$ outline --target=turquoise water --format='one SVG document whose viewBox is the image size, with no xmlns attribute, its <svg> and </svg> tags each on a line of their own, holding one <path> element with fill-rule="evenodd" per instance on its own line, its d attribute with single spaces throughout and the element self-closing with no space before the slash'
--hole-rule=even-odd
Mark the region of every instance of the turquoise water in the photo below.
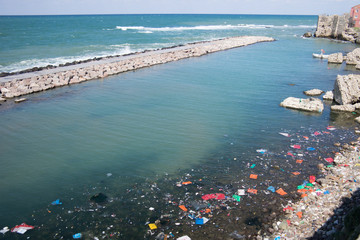
<svg viewBox="0 0 360 240">
<path fill-rule="evenodd" d="M 215 39 L 229 36 L 248 35 L 265 35 L 274 36 L 285 33 L 296 32 L 302 34 L 307 30 L 316 28 L 316 16 L 273 16 L 251 15 L 97 15 L 90 16 L 0 16 L 0 72 L 12 72 L 40 66 L 56 65 L 77 60 L 89 59 L 95 57 L 123 54 L 148 49 L 156 49 L 191 42 Z"/>
<path fill-rule="evenodd" d="M 0 106 L 0 165 L 0 227 L 11 226 L 25 221 L 38 226 L 47 222 L 50 216 L 36 217 L 39 212 L 45 213 L 52 201 L 58 198 L 64 199 L 64 213 L 76 206 L 85 206 L 89 197 L 101 190 L 113 198 L 122 196 L 126 190 L 139 183 L 156 181 L 169 177 L 173 179 L 181 177 L 180 172 L 194 169 L 201 171 L 202 167 L 222 168 L 226 163 L 212 156 L 236 156 L 240 162 L 246 162 L 261 148 L 277 151 L 287 148 L 288 144 L 278 132 L 305 129 L 323 129 L 328 125 L 334 125 L 340 129 L 351 127 L 352 119 L 346 121 L 331 113 L 327 104 L 323 114 L 308 114 L 279 107 L 279 103 L 288 96 L 303 97 L 302 91 L 314 88 L 332 90 L 337 74 L 349 74 L 355 70 L 343 67 L 328 66 L 326 62 L 312 58 L 311 54 L 323 48 L 327 53 L 352 51 L 356 45 L 320 39 L 302 39 L 301 35 L 317 23 L 314 16 L 289 16 L 185 15 L 121 15 L 117 16 L 0 17 L 0 22 L 10 27 L 11 23 L 21 29 L 21 36 L 34 42 L 28 42 L 15 37 L 20 30 L 1 28 L 0 42 L 9 37 L 15 40 L 2 45 L 0 52 L 2 64 L 5 69 L 32 58 L 45 59 L 80 56 L 94 45 L 102 46 L 100 51 L 95 51 L 90 54 L 98 54 L 111 44 L 127 44 L 133 50 L 176 44 L 191 41 L 246 34 L 274 36 L 278 41 L 258 44 L 216 53 L 198 58 L 187 59 L 106 78 L 60 88 L 27 96 L 29 100 L 20 104 L 5 103 Z M 210 26 L 211 30 L 167 30 L 171 27 Z M 40 36 L 30 37 L 33 29 L 50 30 L 47 34 L 43 33 L 43 42 L 39 41 Z M 212 26 L 222 23 L 237 26 L 244 23 L 247 27 L 219 29 Z M 131 26 L 147 27 L 140 30 L 118 30 L 115 26 Z M 46 26 L 39 26 L 29 23 L 47 19 Z M 79 35 L 74 41 L 66 35 L 73 30 Z M 67 53 L 60 50 L 71 45 L 78 49 Z M 117 39 L 111 34 L 127 35 L 122 39 Z M 53 21 L 61 22 L 66 26 L 58 25 L 55 29 Z M 45 50 L 36 55 L 36 48 Z M 142 227 L 147 219 L 140 219 Z M 76 26 L 70 29 L 70 21 Z M 59 49 L 50 52 L 44 49 Z M 126 210 L 117 208 L 119 213 Z M 347 139 L 341 135 L 335 137 Z M 50 38 L 58 39 L 50 42 Z"/>
</svg>

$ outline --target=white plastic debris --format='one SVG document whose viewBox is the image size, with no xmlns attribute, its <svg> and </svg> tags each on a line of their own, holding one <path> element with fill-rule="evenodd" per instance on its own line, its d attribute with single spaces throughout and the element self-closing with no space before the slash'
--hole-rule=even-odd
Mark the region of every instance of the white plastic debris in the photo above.
<svg viewBox="0 0 360 240">
<path fill-rule="evenodd" d="M 178 238 L 176 239 L 178 240 L 191 240 L 191 238 L 186 235 Z"/>
<path fill-rule="evenodd" d="M 1 231 L 0 229 L 0 233 L 4 234 L 9 231 L 11 230 L 7 227 L 4 227 Z"/>
<path fill-rule="evenodd" d="M 290 137 L 290 134 L 281 132 L 279 132 L 279 134 L 285 136 L 286 137 Z"/>
<path fill-rule="evenodd" d="M 246 189 L 238 189 L 237 194 L 238 192 L 239 197 L 240 196 L 246 195 L 245 190 Z"/>
</svg>

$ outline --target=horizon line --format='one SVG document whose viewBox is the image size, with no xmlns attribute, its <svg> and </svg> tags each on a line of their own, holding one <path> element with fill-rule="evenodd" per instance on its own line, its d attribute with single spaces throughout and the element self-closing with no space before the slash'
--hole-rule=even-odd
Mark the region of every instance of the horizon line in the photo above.
<svg viewBox="0 0 360 240">
<path fill-rule="evenodd" d="M 260 14 L 254 13 L 88 13 L 90 14 L 83 13 L 85 14 L 77 13 L 79 14 L 76 13 L 72 14 L 0 14 L 0 17 L 9 16 L 39 16 L 79 16 L 100 15 L 259 15 L 280 16 L 315 16 L 324 15 L 322 14 L 277 14 L 273 13 L 265 14 L 258 13 Z"/>
</svg>

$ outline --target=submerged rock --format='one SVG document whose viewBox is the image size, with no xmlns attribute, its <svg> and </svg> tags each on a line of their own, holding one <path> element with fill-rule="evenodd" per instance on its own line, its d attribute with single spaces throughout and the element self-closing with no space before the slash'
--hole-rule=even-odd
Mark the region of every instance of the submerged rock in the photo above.
<svg viewBox="0 0 360 240">
<path fill-rule="evenodd" d="M 299 98 L 291 97 L 289 97 L 284 100 L 284 101 L 280 103 L 280 106 L 287 108 L 295 109 L 300 110 L 314 112 L 322 112 L 324 108 L 324 106 L 321 100 L 316 98 L 303 99 Z"/>
<path fill-rule="evenodd" d="M 106 202 L 107 198 L 108 198 L 105 194 L 101 193 L 100 193 L 93 195 L 90 199 L 90 201 L 92 201 L 96 203 L 102 203 Z"/>
</svg>

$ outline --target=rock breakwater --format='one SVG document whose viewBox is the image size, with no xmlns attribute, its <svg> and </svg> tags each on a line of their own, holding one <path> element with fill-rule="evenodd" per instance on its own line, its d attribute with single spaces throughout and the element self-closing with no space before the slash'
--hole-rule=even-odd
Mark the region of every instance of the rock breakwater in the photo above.
<svg viewBox="0 0 360 240">
<path fill-rule="evenodd" d="M 192 57 L 196 57 L 215 52 L 249 45 L 261 42 L 269 42 L 275 40 L 269 37 L 255 36 L 242 36 L 240 37 L 234 37 L 211 41 L 207 42 L 193 43 L 173 48 L 137 53 L 131 55 L 105 59 L 63 67 L 28 73 L 10 76 L 0 78 L 0 89 L 2 97 L 7 98 L 11 98 L 42 91 L 54 88 L 100 78 L 142 68 Z"/>
</svg>

